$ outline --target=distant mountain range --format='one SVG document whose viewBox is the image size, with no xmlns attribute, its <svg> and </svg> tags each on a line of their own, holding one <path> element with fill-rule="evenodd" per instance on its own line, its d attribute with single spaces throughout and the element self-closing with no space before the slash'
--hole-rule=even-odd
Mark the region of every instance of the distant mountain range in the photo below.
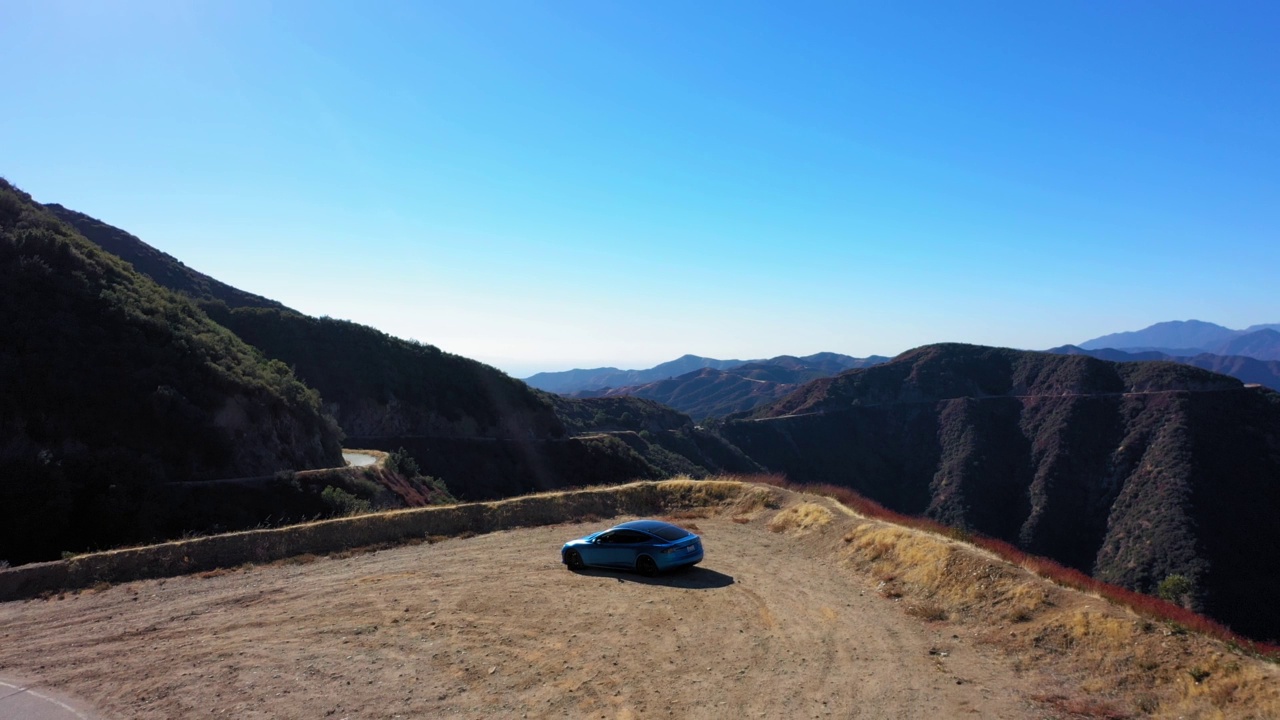
<svg viewBox="0 0 1280 720">
<path fill-rule="evenodd" d="M 761 360 L 724 360 L 688 355 L 646 370 L 619 370 L 615 368 L 601 368 L 537 374 L 525 380 L 534 387 L 580 398 L 633 396 L 659 401 L 698 419 L 746 410 L 783 396 L 805 382 L 856 368 L 873 366 L 889 359 L 881 356 L 858 358 L 831 352 L 824 352 L 802 357 L 785 355 Z"/>
<path fill-rule="evenodd" d="M 802 358 L 786 356 L 741 364 L 727 369 L 709 367 L 647 384 L 573 392 L 572 397 L 612 397 L 633 396 L 658 401 L 700 420 L 745 411 L 780 398 L 807 382 L 859 367 L 869 367 L 889 360 L 878 356 L 860 359 L 833 353 L 822 353 Z"/>
<path fill-rule="evenodd" d="M 1254 325 L 1243 330 L 1234 330 L 1217 324 L 1195 320 L 1158 323 L 1142 330 L 1111 334 L 1079 343 L 1078 348 L 1085 350 L 1117 349 L 1132 352 L 1158 352 L 1177 357 L 1189 357 L 1205 353 L 1217 355 L 1250 357 L 1261 360 L 1280 360 L 1280 323 Z"/>
<path fill-rule="evenodd" d="M 887 362 L 890 358 L 879 356 L 860 358 L 829 352 L 801 357 L 785 355 L 763 360 L 725 360 L 689 355 L 643 370 L 600 368 L 540 373 L 525 379 L 528 384 L 548 391 L 579 398 L 633 396 L 658 401 L 700 420 L 742 412 L 781 398 L 807 382 Z M 1218 372 L 1280 391 L 1280 324 L 1260 324 L 1238 331 L 1211 323 L 1192 320 L 1159 323 L 1143 330 L 1107 335 L 1078 345 L 1065 345 L 1046 351 L 1055 354 L 1082 354 L 1117 362 L 1167 360 Z"/>
</svg>

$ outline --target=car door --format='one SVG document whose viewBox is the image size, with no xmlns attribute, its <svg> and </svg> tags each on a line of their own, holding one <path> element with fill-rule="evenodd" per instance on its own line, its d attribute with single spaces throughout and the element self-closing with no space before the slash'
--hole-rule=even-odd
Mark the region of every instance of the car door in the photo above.
<svg viewBox="0 0 1280 720">
<path fill-rule="evenodd" d="M 589 543 L 579 546 L 579 551 L 585 563 L 589 565 L 601 566 L 610 564 L 608 560 L 611 548 L 613 532 L 606 532 L 593 537 Z"/>
<path fill-rule="evenodd" d="M 646 546 L 649 538 L 646 534 L 632 530 L 621 529 L 608 533 L 609 537 L 608 541 L 601 546 L 604 550 L 606 560 L 602 563 L 615 567 L 630 568 L 635 567 L 635 562 L 638 552 Z"/>
</svg>

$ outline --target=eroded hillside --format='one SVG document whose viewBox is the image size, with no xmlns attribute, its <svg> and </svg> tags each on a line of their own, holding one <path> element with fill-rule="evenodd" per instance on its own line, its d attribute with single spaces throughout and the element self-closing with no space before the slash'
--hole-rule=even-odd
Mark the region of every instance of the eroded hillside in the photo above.
<svg viewBox="0 0 1280 720">
<path fill-rule="evenodd" d="M 1149 593 L 1172 574 L 1191 580 L 1187 601 L 1241 631 L 1264 639 L 1280 635 L 1273 608 L 1280 602 L 1280 558 L 1272 550 L 1280 541 L 1273 519 L 1280 510 L 1280 395 L 1201 370 L 1171 363 L 1112 363 L 1084 356 L 1060 356 L 972 346 L 939 345 L 907 353 L 888 364 L 816 382 L 747 419 L 729 423 L 721 432 L 759 463 L 796 481 L 847 486 L 903 513 L 918 514 L 1004 540 L 1126 587 Z"/>
</svg>

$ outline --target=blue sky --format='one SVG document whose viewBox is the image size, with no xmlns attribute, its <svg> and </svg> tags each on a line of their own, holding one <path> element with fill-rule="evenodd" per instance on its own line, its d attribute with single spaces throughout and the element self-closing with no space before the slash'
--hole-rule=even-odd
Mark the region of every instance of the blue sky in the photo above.
<svg viewBox="0 0 1280 720">
<path fill-rule="evenodd" d="M 1280 252 L 1280 7 L 1272 2 L 831 2 L 96 2 L 89 0 L 11 0 L 0 7 L 0 60 L 8 70 L 0 126 L 0 173 L 42 201 L 61 203 L 120 226 L 201 271 L 312 314 L 351 319 L 493 364 L 514 374 L 599 365 L 643 367 L 689 352 L 725 359 L 813 353 L 890 354 L 938 340 L 1043 348 L 1172 319 L 1203 319 L 1235 327 L 1280 320 L 1275 281 Z"/>
</svg>

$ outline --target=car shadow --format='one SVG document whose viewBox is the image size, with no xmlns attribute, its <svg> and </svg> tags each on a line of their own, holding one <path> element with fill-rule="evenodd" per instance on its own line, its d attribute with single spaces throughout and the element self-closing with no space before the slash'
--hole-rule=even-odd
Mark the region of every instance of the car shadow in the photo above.
<svg viewBox="0 0 1280 720">
<path fill-rule="evenodd" d="M 572 571 L 579 575 L 615 579 L 619 582 L 631 582 L 640 584 L 698 590 L 717 589 L 732 585 L 735 581 L 732 576 L 699 566 L 694 566 L 661 573 L 655 576 L 647 576 L 633 571 L 590 568 Z"/>
</svg>

